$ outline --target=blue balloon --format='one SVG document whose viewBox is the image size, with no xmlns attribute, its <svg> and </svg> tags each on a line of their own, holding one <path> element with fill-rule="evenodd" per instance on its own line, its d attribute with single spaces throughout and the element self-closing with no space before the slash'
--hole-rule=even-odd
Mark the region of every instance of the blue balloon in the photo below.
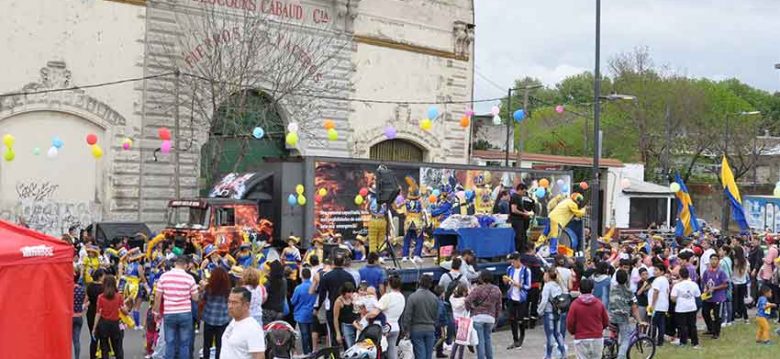
<svg viewBox="0 0 780 359">
<path fill-rule="evenodd" d="M 52 141 L 52 146 L 58 149 L 61 149 L 64 145 L 64 144 L 63 140 L 58 137 L 54 137 Z"/>
<path fill-rule="evenodd" d="M 537 198 L 541 199 L 542 197 L 543 199 L 546 193 L 545 189 L 541 187 L 540 187 L 538 188 L 537 188 L 535 193 Z"/>
<path fill-rule="evenodd" d="M 518 109 L 520 110 L 516 110 L 513 114 L 513 117 L 516 122 L 521 122 L 525 117 L 525 113 L 523 109 Z"/>
<path fill-rule="evenodd" d="M 429 119 L 433 120 L 437 118 L 439 114 L 438 108 L 436 106 L 432 106 L 428 108 L 428 113 L 427 111 L 428 119 Z"/>
<path fill-rule="evenodd" d="M 288 197 L 288 204 L 291 206 L 295 206 L 297 203 L 297 198 L 294 194 L 290 194 Z"/>
<path fill-rule="evenodd" d="M 475 192 L 472 190 L 467 190 L 465 193 L 466 199 L 469 200 L 473 199 L 474 198 Z"/>
<path fill-rule="evenodd" d="M 432 192 L 433 195 L 437 197 L 438 197 L 442 194 L 441 193 L 439 189 L 434 189 Z"/>
<path fill-rule="evenodd" d="M 569 191 L 569 187 L 568 185 L 564 185 L 563 187 L 562 185 L 561 191 L 562 193 L 567 194 Z"/>
<path fill-rule="evenodd" d="M 265 133 L 264 131 L 261 127 L 255 127 L 253 130 L 252 134 L 254 138 L 259 139 L 263 138 Z"/>
</svg>

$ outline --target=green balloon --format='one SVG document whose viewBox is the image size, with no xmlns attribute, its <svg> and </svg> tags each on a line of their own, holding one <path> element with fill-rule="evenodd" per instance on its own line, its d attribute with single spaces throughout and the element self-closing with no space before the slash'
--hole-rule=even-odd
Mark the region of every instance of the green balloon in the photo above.
<svg viewBox="0 0 780 359">
<path fill-rule="evenodd" d="M 183 254 L 183 250 L 182 249 L 178 247 L 174 247 L 171 252 L 177 256 L 179 256 Z"/>
</svg>

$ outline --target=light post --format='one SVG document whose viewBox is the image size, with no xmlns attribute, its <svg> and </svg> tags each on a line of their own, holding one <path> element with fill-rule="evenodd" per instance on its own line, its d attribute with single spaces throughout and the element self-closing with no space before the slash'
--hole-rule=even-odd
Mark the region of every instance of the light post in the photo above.
<svg viewBox="0 0 780 359">
<path fill-rule="evenodd" d="M 596 258 L 597 245 L 599 236 L 598 229 L 600 221 L 599 188 L 599 165 L 601 141 L 600 138 L 600 111 L 601 89 L 600 66 L 600 42 L 601 8 L 601 0 L 596 0 L 595 48 L 594 83 L 594 147 L 591 190 L 592 221 L 590 250 L 591 258 Z"/>
</svg>

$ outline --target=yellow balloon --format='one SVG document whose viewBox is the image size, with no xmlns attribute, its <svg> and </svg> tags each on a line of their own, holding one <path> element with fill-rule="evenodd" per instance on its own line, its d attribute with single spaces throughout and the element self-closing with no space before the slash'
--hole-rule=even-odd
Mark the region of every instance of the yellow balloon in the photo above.
<svg viewBox="0 0 780 359">
<path fill-rule="evenodd" d="M 296 192 L 298 195 L 302 195 L 303 194 L 305 189 L 303 185 L 302 184 L 298 184 L 296 187 Z"/>
<path fill-rule="evenodd" d="M 338 133 L 334 128 L 333 130 L 332 128 L 327 131 L 327 136 L 329 141 L 334 141 L 338 140 Z"/>
<path fill-rule="evenodd" d="M 432 122 L 431 120 L 426 118 L 421 121 L 419 125 L 421 129 L 427 131 L 431 129 L 432 127 Z"/>
<path fill-rule="evenodd" d="M 300 195 L 297 197 L 297 201 L 300 206 L 304 206 L 306 203 L 306 198 L 302 195 Z"/>
<path fill-rule="evenodd" d="M 5 152 L 4 155 L 4 159 L 9 162 L 13 161 L 15 158 L 15 154 L 13 150 L 9 147 L 8 147 Z"/>
<path fill-rule="evenodd" d="M 13 146 L 15 142 L 15 138 L 14 136 L 10 134 L 7 134 L 3 136 L 3 142 L 7 147 L 11 147 Z"/>
<path fill-rule="evenodd" d="M 354 200 L 354 201 L 356 205 L 362 205 L 364 202 L 364 198 L 362 196 L 358 195 L 357 194 Z"/>
<path fill-rule="evenodd" d="M 103 151 L 100 147 L 99 145 L 95 144 L 91 147 L 93 157 L 96 159 L 100 159 L 103 155 Z"/>
<path fill-rule="evenodd" d="M 293 147 L 296 146 L 299 140 L 299 137 L 297 133 L 295 132 L 291 132 L 286 135 L 286 142 L 288 145 Z"/>
<path fill-rule="evenodd" d="M 325 197 L 326 196 L 328 192 L 327 189 L 323 188 L 322 187 L 319 191 L 319 195 L 322 197 Z"/>
</svg>

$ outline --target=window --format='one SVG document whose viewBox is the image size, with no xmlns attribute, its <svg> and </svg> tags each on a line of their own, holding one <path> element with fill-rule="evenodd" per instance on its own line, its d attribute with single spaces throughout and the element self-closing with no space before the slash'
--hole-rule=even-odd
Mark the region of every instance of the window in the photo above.
<svg viewBox="0 0 780 359">
<path fill-rule="evenodd" d="M 629 228 L 648 228 L 649 225 L 653 223 L 660 227 L 667 219 L 667 198 L 631 198 L 630 201 Z"/>
<path fill-rule="evenodd" d="M 235 226 L 236 222 L 235 221 L 235 208 L 216 208 L 216 222 L 217 226 Z"/>
<path fill-rule="evenodd" d="M 381 142 L 371 147 L 370 152 L 370 158 L 375 160 L 392 161 L 417 162 L 424 162 L 424 154 L 423 149 L 411 142 L 404 140 L 399 140 L 389 140 Z"/>
</svg>

